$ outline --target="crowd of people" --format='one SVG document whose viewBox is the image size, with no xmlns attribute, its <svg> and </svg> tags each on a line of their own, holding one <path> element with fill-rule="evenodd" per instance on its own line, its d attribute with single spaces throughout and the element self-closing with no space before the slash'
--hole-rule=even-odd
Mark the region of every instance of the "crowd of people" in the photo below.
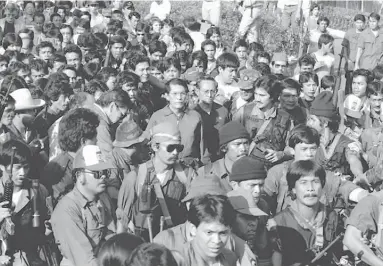
<svg viewBox="0 0 383 266">
<path fill-rule="evenodd" d="M 329 19 L 321 15 L 321 5 L 312 0 L 281 0 L 277 1 L 237 0 L 235 12 L 242 12 L 242 19 L 230 43 L 223 43 L 221 33 L 221 0 L 204 0 L 199 17 L 187 15 L 178 21 L 171 20 L 172 5 L 168 0 L 156 0 L 151 3 L 149 14 L 139 14 L 132 1 L 1 1 L 0 46 L 0 265 L 63 266 L 229 266 L 366 265 L 383 266 L 383 194 L 380 190 L 383 178 L 383 34 L 378 13 L 355 15 L 355 26 L 345 33 L 331 28 Z M 268 53 L 260 41 L 262 17 L 267 9 L 275 13 L 283 28 L 306 32 L 311 40 L 293 70 L 292 58 L 283 51 Z M 342 39 L 341 70 L 335 64 L 334 39 Z"/>
</svg>

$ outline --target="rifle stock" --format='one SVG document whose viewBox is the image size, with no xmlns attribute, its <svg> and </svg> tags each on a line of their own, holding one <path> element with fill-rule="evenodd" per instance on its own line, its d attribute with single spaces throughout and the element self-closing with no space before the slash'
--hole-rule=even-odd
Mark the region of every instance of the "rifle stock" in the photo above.
<svg viewBox="0 0 383 266">
<path fill-rule="evenodd" d="M 332 101 L 334 105 L 334 106 L 338 106 L 338 96 L 341 84 L 341 73 L 342 62 L 343 60 L 345 47 L 343 45 L 342 48 L 340 55 L 339 53 L 340 58 L 337 72 L 335 86 L 334 88 Z"/>
<path fill-rule="evenodd" d="M 329 245 L 316 255 L 312 261 L 308 264 L 311 265 L 318 261 L 320 259 L 325 255 L 326 255 L 327 251 L 333 246 L 342 238 L 343 238 L 344 234 L 345 233 L 340 233 Z"/>
</svg>

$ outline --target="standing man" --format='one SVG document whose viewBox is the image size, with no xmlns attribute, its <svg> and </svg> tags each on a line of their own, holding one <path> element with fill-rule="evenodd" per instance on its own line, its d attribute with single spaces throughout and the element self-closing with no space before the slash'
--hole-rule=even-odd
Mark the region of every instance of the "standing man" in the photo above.
<svg viewBox="0 0 383 266">
<path fill-rule="evenodd" d="M 380 19 L 380 15 L 374 12 L 369 15 L 369 28 L 365 30 L 360 34 L 360 38 L 358 40 L 358 47 L 355 62 L 355 66 L 354 70 L 360 69 L 367 69 L 372 70 L 376 65 L 380 63 L 380 59 L 383 48 L 383 32 L 380 28 L 379 23 Z"/>
<path fill-rule="evenodd" d="M 105 156 L 110 157 L 113 149 L 113 143 L 115 136 L 115 131 L 113 125 L 119 121 L 125 116 L 129 109 L 129 97 L 125 91 L 119 90 L 114 90 L 103 93 L 96 103 L 90 109 L 99 115 L 100 123 L 97 129 L 97 144 L 100 148 Z"/>
<path fill-rule="evenodd" d="M 368 265 L 377 266 L 383 264 L 382 250 L 383 246 L 382 239 L 382 230 L 381 225 L 383 222 L 383 210 L 382 206 L 383 198 L 383 192 L 382 191 L 369 195 L 359 202 L 350 215 L 346 222 L 346 232 L 344 238 L 343 243 L 351 252 Z M 372 245 L 366 244 L 366 240 L 372 241 Z M 375 252 L 370 248 L 375 247 Z"/>
<path fill-rule="evenodd" d="M 299 23 L 301 19 L 302 5 L 302 0 L 284 0 L 283 3 L 284 4 L 281 21 L 282 19 L 282 27 L 287 30 L 291 27 L 293 29 L 298 27 L 298 23 Z"/>
<path fill-rule="evenodd" d="M 189 211 L 187 215 L 188 221 L 191 225 L 190 233 L 193 237 L 193 239 L 180 247 L 177 251 L 179 251 L 184 259 L 184 266 L 210 265 L 235 266 L 237 259 L 236 254 L 225 247 L 225 246 L 231 234 L 231 227 L 233 222 L 233 218 L 235 214 L 234 210 L 226 196 L 212 195 L 206 195 L 194 198 L 191 202 Z"/>
<path fill-rule="evenodd" d="M 149 240 L 151 235 L 154 236 L 160 231 L 160 222 L 161 216 L 164 216 L 166 223 L 166 227 L 171 227 L 186 222 L 186 205 L 180 201 L 185 197 L 191 181 L 196 175 L 192 168 L 181 165 L 177 160 L 184 147 L 181 143 L 181 134 L 176 125 L 170 122 L 162 122 L 152 128 L 151 133 L 151 147 L 154 153 L 154 157 L 146 163 L 140 164 L 137 171 L 131 171 L 125 177 L 119 192 L 117 213 L 118 221 L 118 232 L 124 232 L 129 231 Z M 158 203 L 159 198 L 163 200 Z"/>
<path fill-rule="evenodd" d="M 215 94 L 216 96 L 218 84 L 213 78 L 209 77 L 203 77 L 198 83 L 197 90 L 198 94 L 199 102 L 195 109 L 201 116 L 204 130 L 204 136 L 203 138 L 205 142 L 204 145 L 207 148 L 204 152 L 204 157 L 202 161 L 206 163 L 212 161 L 210 162 L 214 162 L 218 158 L 219 152 L 219 143 L 218 132 L 229 120 L 229 112 L 226 107 L 214 102 Z"/>
<path fill-rule="evenodd" d="M 359 181 L 363 176 L 363 168 L 360 157 L 361 149 L 359 145 L 344 135 L 338 132 L 340 120 L 336 112 L 336 108 L 332 102 L 332 94 L 328 92 L 322 92 L 316 97 L 311 106 L 310 111 L 310 115 L 307 122 L 307 125 L 317 130 L 320 135 L 320 145 L 315 160 L 318 164 L 323 166 L 326 170 L 341 174 L 347 174 L 351 173 Z"/>
<path fill-rule="evenodd" d="M 346 77 L 346 88 L 350 87 L 351 85 L 351 74 L 355 67 L 355 63 L 358 47 L 359 37 L 360 39 L 361 34 L 364 30 L 366 21 L 365 16 L 362 14 L 357 14 L 354 18 L 354 22 L 355 28 L 352 28 L 347 31 L 344 38 L 342 42 L 342 46 L 345 48 L 345 52 L 344 56 L 345 56 L 347 62 Z"/>
<path fill-rule="evenodd" d="M 311 261 L 315 256 L 315 253 L 324 248 L 332 241 L 336 234 L 333 217 L 332 213 L 327 210 L 320 200 L 326 180 L 326 174 L 324 168 L 309 160 L 293 162 L 287 172 L 287 180 L 289 191 L 295 195 L 296 199 L 292 202 L 290 206 L 275 216 L 278 234 L 281 240 L 281 251 L 274 251 L 273 257 L 274 261 L 274 266 L 279 265 L 309 265 Z M 332 258 L 332 253 L 330 249 L 328 256 L 324 256 L 314 265 L 330 265 Z M 279 259 L 279 263 L 275 264 Z"/>
<path fill-rule="evenodd" d="M 208 21 L 214 25 L 214 26 L 219 27 L 221 16 L 221 0 L 204 0 L 202 6 L 202 19 Z"/>
<path fill-rule="evenodd" d="M 219 131 L 219 143 L 220 151 L 224 157 L 212 163 L 210 163 L 202 167 L 198 171 L 198 176 L 202 177 L 210 173 L 211 173 L 219 177 L 220 182 L 223 188 L 228 192 L 232 190 L 232 187 L 229 180 L 229 176 L 231 172 L 234 162 L 240 158 L 247 155 L 249 150 L 250 137 L 247 131 L 243 125 L 235 121 L 231 121 L 223 126 Z"/>
<path fill-rule="evenodd" d="M 148 131 L 156 125 L 166 121 L 171 123 L 179 129 L 181 136 L 181 142 L 184 148 L 179 158 L 189 165 L 197 168 L 203 157 L 204 143 L 203 126 L 201 116 L 197 111 L 189 109 L 187 106 L 188 100 L 188 86 L 186 81 L 176 78 L 175 78 L 166 83 L 166 97 L 169 103 L 166 107 L 155 112 L 150 119 L 146 130 Z"/>
<path fill-rule="evenodd" d="M 260 20 L 264 3 L 265 1 L 242 0 L 237 3 L 244 8 L 241 21 L 238 30 L 238 35 L 239 39 L 246 39 L 250 43 L 259 41 L 259 34 Z"/>
<path fill-rule="evenodd" d="M 94 266 L 98 265 L 96 258 L 98 249 L 107 236 L 116 232 L 116 222 L 113 204 L 110 198 L 105 192 L 112 165 L 105 160 L 99 147 L 94 145 L 86 145 L 77 152 L 73 162 L 74 176 L 76 180 L 74 189 L 62 198 L 57 205 L 52 215 L 51 220 L 54 236 L 61 252 L 63 256 L 62 265 L 90 265 Z"/>
</svg>

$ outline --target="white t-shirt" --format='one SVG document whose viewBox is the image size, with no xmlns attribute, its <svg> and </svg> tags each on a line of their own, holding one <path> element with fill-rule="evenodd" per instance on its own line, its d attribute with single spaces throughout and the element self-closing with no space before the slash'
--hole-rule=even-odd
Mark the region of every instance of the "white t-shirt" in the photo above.
<svg viewBox="0 0 383 266">
<path fill-rule="evenodd" d="M 18 206 L 17 205 L 20 199 L 21 195 L 23 191 L 24 190 L 19 190 L 21 191 L 15 192 L 13 193 L 12 198 L 12 203 L 14 206 Z"/>
<path fill-rule="evenodd" d="M 171 5 L 169 0 L 162 0 L 164 1 L 160 4 L 157 4 L 157 2 L 153 1 L 151 5 L 150 12 L 150 14 L 152 14 L 162 20 L 166 19 L 166 18 L 170 13 L 171 9 Z"/>
</svg>

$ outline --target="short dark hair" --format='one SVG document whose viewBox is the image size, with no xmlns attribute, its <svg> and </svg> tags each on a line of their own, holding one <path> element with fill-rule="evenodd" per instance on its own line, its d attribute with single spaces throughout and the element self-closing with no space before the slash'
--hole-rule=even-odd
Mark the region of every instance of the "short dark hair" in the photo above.
<svg viewBox="0 0 383 266">
<path fill-rule="evenodd" d="M 372 18 L 373 18 L 378 21 L 380 21 L 380 15 L 378 13 L 374 12 L 373 12 L 369 15 L 369 19 Z"/>
<path fill-rule="evenodd" d="M 316 8 L 320 9 L 320 6 L 316 3 L 312 3 L 310 7 L 310 12 L 311 12 Z"/>
<path fill-rule="evenodd" d="M 319 36 L 318 44 L 318 48 L 321 49 L 323 44 L 327 45 L 328 44 L 332 42 L 334 42 L 334 38 L 330 35 L 325 33 L 323 34 L 321 34 L 320 38 Z"/>
<path fill-rule="evenodd" d="M 137 247 L 132 253 L 128 264 L 124 265 L 135 266 L 143 266 L 141 265 L 150 266 L 176 266 L 178 265 L 176 260 L 169 249 L 168 250 L 165 246 L 154 243 L 146 243 Z M 112 264 L 115 265 L 117 264 Z"/>
<path fill-rule="evenodd" d="M 330 20 L 326 17 L 322 16 L 318 18 L 317 23 L 319 26 L 320 22 L 325 21 L 327 24 L 328 27 L 330 23 Z"/>
<path fill-rule="evenodd" d="M 29 61 L 29 66 L 31 70 L 39 71 L 43 71 L 45 73 L 43 74 L 48 74 L 48 67 L 47 63 L 43 60 L 39 59 L 33 59 Z"/>
<path fill-rule="evenodd" d="M 65 56 L 61 54 L 57 53 L 55 53 L 52 57 L 52 59 L 50 60 L 52 63 L 57 62 L 65 63 L 66 64 L 67 62 Z"/>
<path fill-rule="evenodd" d="M 370 71 L 366 69 L 358 69 L 353 72 L 353 78 L 358 77 L 356 76 L 361 76 L 365 77 L 366 83 L 369 83 L 373 81 L 374 79 L 374 77 L 373 72 Z"/>
<path fill-rule="evenodd" d="M 303 72 L 299 74 L 299 82 L 302 86 L 304 82 L 305 83 L 306 83 L 312 79 L 316 84 L 318 87 L 319 83 L 319 82 L 317 74 L 316 74 L 312 72 Z"/>
<path fill-rule="evenodd" d="M 163 22 L 164 26 L 165 24 L 171 26 L 169 27 L 174 27 L 174 21 L 168 18 L 164 19 Z"/>
<path fill-rule="evenodd" d="M 84 139 L 94 139 L 97 135 L 97 128 L 100 122 L 98 115 L 89 109 L 85 108 L 76 108 L 65 114 L 59 124 L 59 144 L 61 149 L 65 151 L 72 152 L 77 152 L 82 145 Z"/>
<path fill-rule="evenodd" d="M 62 24 L 60 28 L 60 32 L 62 29 L 69 28 L 71 32 L 72 37 L 74 33 L 73 30 L 72 26 L 68 24 Z"/>
<path fill-rule="evenodd" d="M 248 48 L 249 48 L 250 51 L 261 52 L 259 51 L 264 51 L 264 49 L 263 45 L 257 42 L 253 42 L 251 43 L 250 43 Z"/>
<path fill-rule="evenodd" d="M 367 89 L 367 93 L 368 97 L 372 95 L 376 96 L 379 95 L 383 95 L 383 83 L 380 81 L 373 81 L 369 83 L 368 82 Z"/>
<path fill-rule="evenodd" d="M 189 89 L 188 91 L 188 85 L 186 81 L 182 79 L 178 78 L 174 78 L 170 80 L 165 84 L 165 89 L 167 93 L 170 93 L 171 89 L 171 85 L 177 85 L 181 86 L 185 88 L 186 93 L 188 93 Z"/>
<path fill-rule="evenodd" d="M 59 99 L 60 95 L 63 95 L 68 96 L 73 95 L 73 88 L 68 84 L 70 83 L 60 82 L 55 82 L 50 85 L 52 86 L 46 86 L 45 90 L 44 91 L 44 95 L 46 99 L 47 102 L 56 101 Z"/>
<path fill-rule="evenodd" d="M 2 44 L 2 45 L 5 50 L 10 46 L 13 45 L 22 47 L 22 40 L 18 34 L 12 33 L 8 33 L 3 37 Z"/>
<path fill-rule="evenodd" d="M 118 73 L 118 72 L 115 68 L 109 67 L 104 67 L 97 73 L 96 78 L 99 80 L 105 83 L 109 80 L 110 77 L 117 77 Z"/>
<path fill-rule="evenodd" d="M 222 54 L 218 57 L 216 62 L 217 68 L 221 67 L 222 69 L 226 69 L 227 67 L 238 68 L 239 68 L 240 64 L 238 57 L 235 54 L 226 52 Z"/>
<path fill-rule="evenodd" d="M 117 43 L 123 44 L 121 45 L 124 47 L 126 46 L 126 42 L 124 38 L 120 36 L 115 36 L 111 37 L 109 43 L 111 47 L 113 45 Z"/>
<path fill-rule="evenodd" d="M 309 54 L 304 54 L 304 55 L 300 57 L 298 62 L 300 67 L 303 65 L 310 65 L 314 66 L 315 64 L 316 63 L 314 58 Z"/>
<path fill-rule="evenodd" d="M 140 245 L 144 243 L 144 241 L 141 237 L 128 233 L 121 233 L 116 235 L 115 235 L 107 240 L 107 241 L 103 243 L 98 253 L 97 258 L 100 266 L 119 265 L 127 265 L 129 259 L 134 249 Z"/>
<path fill-rule="evenodd" d="M 81 60 L 82 57 L 82 52 L 81 50 L 77 45 L 73 44 L 68 44 L 64 49 L 63 54 L 64 52 L 64 55 L 68 53 L 77 53 L 79 56 Z"/>
<path fill-rule="evenodd" d="M 324 168 L 318 164 L 311 160 L 302 160 L 300 161 L 296 161 L 291 164 L 288 169 L 286 176 L 287 181 L 289 190 L 291 191 L 295 186 L 297 181 L 302 177 L 308 176 L 312 175 L 316 177 L 319 177 L 321 182 L 322 188 L 323 188 L 326 182 L 326 173 Z"/>
<path fill-rule="evenodd" d="M 193 52 L 191 56 L 190 55 L 190 60 L 189 65 L 193 65 L 194 61 L 197 60 L 198 60 L 198 63 L 202 63 L 204 71 L 207 69 L 208 61 L 208 60 L 207 56 L 205 52 L 201 50 Z"/>
<path fill-rule="evenodd" d="M 117 75 L 116 84 L 116 89 L 122 89 L 122 88 L 124 85 L 133 86 L 137 88 L 139 88 L 138 87 L 140 80 L 139 76 L 132 72 L 128 71 L 122 71 Z"/>
<path fill-rule="evenodd" d="M 128 17 L 130 20 L 133 16 L 139 19 L 141 19 L 141 15 L 137 12 L 135 11 L 133 11 L 129 13 Z"/>
<path fill-rule="evenodd" d="M 295 80 L 290 78 L 286 78 L 281 81 L 281 91 L 288 88 L 291 89 L 295 89 L 297 91 L 297 95 L 301 95 L 300 94 L 302 87 L 302 85 Z"/>
<path fill-rule="evenodd" d="M 209 28 L 206 33 L 206 39 L 210 39 L 210 38 L 213 34 L 217 34 L 217 35 L 221 36 L 220 30 L 219 27 L 213 26 Z"/>
<path fill-rule="evenodd" d="M 43 19 L 45 23 L 45 15 L 44 14 L 40 12 L 36 12 L 33 17 L 33 20 L 36 20 L 34 19 L 38 17 L 42 18 L 43 18 Z"/>
<path fill-rule="evenodd" d="M 129 61 L 129 65 L 130 69 L 135 70 L 137 65 L 140 63 L 144 63 L 145 62 L 149 64 L 150 66 L 150 60 L 147 56 L 140 54 L 134 54 Z"/>
<path fill-rule="evenodd" d="M 40 51 L 40 50 L 44 48 L 49 47 L 52 49 L 52 53 L 55 52 L 55 49 L 52 43 L 47 41 L 44 41 L 40 42 L 36 47 L 36 52 L 38 56 Z"/>
<path fill-rule="evenodd" d="M 13 147 L 15 147 L 15 152 L 13 162 L 15 164 L 31 164 L 32 155 L 31 152 L 30 148 L 24 143 L 20 141 L 11 139 L 3 144 L 1 147 L 0 152 L 0 164 L 6 167 L 10 166 L 13 152 Z"/>
<path fill-rule="evenodd" d="M 103 93 L 108 91 L 108 89 L 107 85 L 103 82 L 99 80 L 91 80 L 85 85 L 84 92 L 85 92 L 90 94 L 94 96 L 97 91 L 101 91 Z"/>
<path fill-rule="evenodd" d="M 162 55 L 165 56 L 167 51 L 167 47 L 165 43 L 163 41 L 155 40 L 156 41 L 151 41 L 149 44 L 149 53 L 152 54 L 156 52 L 161 52 Z"/>
<path fill-rule="evenodd" d="M 156 64 L 159 71 L 160 71 L 163 73 L 169 69 L 169 68 L 173 66 L 180 72 L 181 72 L 181 65 L 179 60 L 173 57 L 169 58 L 164 58 L 161 60 L 159 60 L 157 64 Z"/>
<path fill-rule="evenodd" d="M 289 146 L 290 147 L 294 149 L 296 145 L 301 143 L 308 144 L 316 144 L 319 148 L 320 140 L 320 136 L 317 130 L 303 124 L 300 124 L 293 128 L 291 132 L 290 133 L 290 137 L 288 142 Z"/>
<path fill-rule="evenodd" d="M 211 45 L 215 48 L 213 49 L 216 49 L 216 43 L 213 41 L 209 39 L 204 41 L 203 41 L 201 45 L 201 50 L 203 50 L 204 52 L 205 46 L 210 45 Z"/>
<path fill-rule="evenodd" d="M 262 76 L 255 81 L 254 84 L 254 89 L 259 88 L 263 88 L 270 96 L 273 102 L 277 102 L 279 96 L 282 90 L 281 84 L 276 78 L 274 75 L 265 75 L 267 76 Z"/>
<path fill-rule="evenodd" d="M 374 75 L 374 78 L 377 80 L 382 80 L 383 78 L 383 65 L 377 65 L 372 71 Z"/>
<path fill-rule="evenodd" d="M 240 39 L 235 42 L 234 43 L 233 49 L 235 52 L 237 48 L 242 47 L 246 47 L 244 48 L 248 49 L 248 42 L 247 44 L 246 40 L 242 39 Z"/>
<path fill-rule="evenodd" d="M 91 50 L 87 52 L 84 57 L 85 62 L 87 63 L 92 60 L 95 59 L 99 59 L 99 60 L 101 64 L 102 59 L 102 55 L 97 51 L 96 51 Z"/>
<path fill-rule="evenodd" d="M 258 71 L 259 73 L 260 71 L 261 76 L 263 76 L 271 74 L 271 71 L 270 66 L 265 63 L 261 62 L 263 63 L 256 63 L 254 67 L 254 69 Z"/>
<path fill-rule="evenodd" d="M 359 20 L 363 22 L 364 24 L 366 21 L 366 19 L 364 15 L 362 14 L 357 14 L 356 16 L 355 14 L 354 20 L 355 22 Z"/>
<path fill-rule="evenodd" d="M 320 87 L 323 89 L 327 89 L 331 88 L 334 89 L 336 82 L 336 78 L 334 76 L 330 75 L 327 75 L 323 76 L 320 82 Z"/>
<path fill-rule="evenodd" d="M 188 221 L 192 224 L 197 227 L 203 222 L 208 222 L 217 221 L 226 226 L 231 227 L 234 217 L 234 210 L 227 197 L 222 195 L 211 195 L 207 194 L 199 197 L 193 198 L 191 202 L 189 210 L 187 216 Z"/>
<path fill-rule="evenodd" d="M 131 103 L 128 94 L 124 91 L 120 89 L 115 89 L 106 92 L 101 95 L 97 102 L 101 107 L 105 107 L 109 106 L 113 102 L 117 104 L 117 106 L 122 107 L 126 107 L 131 110 Z"/>
</svg>

